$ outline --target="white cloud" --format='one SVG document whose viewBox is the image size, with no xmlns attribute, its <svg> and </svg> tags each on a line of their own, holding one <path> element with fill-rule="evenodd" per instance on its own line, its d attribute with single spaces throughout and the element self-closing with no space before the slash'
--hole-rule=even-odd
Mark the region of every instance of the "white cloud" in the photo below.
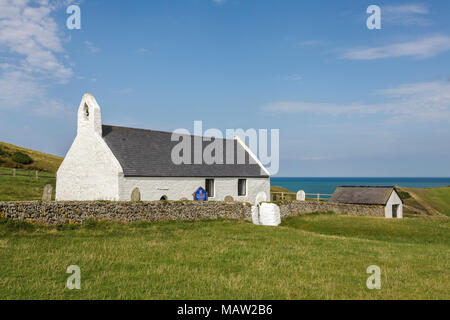
<svg viewBox="0 0 450 320">
<path fill-rule="evenodd" d="M 0 65 L 1 72 L 0 77 L 0 108 L 9 108 L 28 107 L 36 110 L 41 105 L 56 104 L 47 102 L 46 95 L 47 87 L 53 83 L 67 83 L 73 75 L 72 69 L 64 64 L 60 56 L 65 56 L 61 38 L 57 24 L 52 16 L 55 10 L 61 6 L 64 2 L 41 0 L 0 0 L 0 37 L 1 57 L 5 62 Z"/>
<path fill-rule="evenodd" d="M 450 50 L 450 37 L 443 35 L 430 36 L 432 37 L 422 38 L 414 41 L 404 42 L 378 47 L 366 48 L 353 48 L 346 51 L 342 56 L 342 58 L 356 60 L 371 60 L 384 58 L 405 57 L 411 57 L 420 59 L 429 58 Z"/>
<path fill-rule="evenodd" d="M 84 43 L 87 48 L 88 48 L 91 53 L 97 53 L 101 50 L 99 48 L 95 46 L 92 42 L 88 41 L 85 41 Z"/>
<path fill-rule="evenodd" d="M 429 8 L 421 4 L 403 4 L 401 5 L 389 5 L 381 7 L 382 20 L 384 24 L 385 23 L 408 26 L 413 25 L 426 26 L 431 24 L 430 20 L 424 17 L 429 14 Z"/>
<path fill-rule="evenodd" d="M 382 114 L 393 120 L 424 120 L 422 121 L 437 120 L 450 121 L 450 81 L 435 81 L 428 82 L 408 84 L 393 88 L 381 90 L 376 92 L 387 101 L 383 103 L 369 103 L 365 104 L 357 103 L 344 104 L 307 102 L 300 102 L 284 101 L 271 103 L 262 107 L 262 110 L 271 112 L 287 114 L 298 113 L 307 113 L 319 115 L 339 115 L 354 116 Z"/>
<path fill-rule="evenodd" d="M 16 108 L 33 103 L 37 97 L 42 98 L 44 90 L 34 79 L 22 71 L 16 70 L 10 70 L 3 73 L 0 78 L 0 108 Z"/>
<path fill-rule="evenodd" d="M 223 4 L 227 1 L 225 0 L 212 0 L 214 3 L 219 4 Z"/>
</svg>

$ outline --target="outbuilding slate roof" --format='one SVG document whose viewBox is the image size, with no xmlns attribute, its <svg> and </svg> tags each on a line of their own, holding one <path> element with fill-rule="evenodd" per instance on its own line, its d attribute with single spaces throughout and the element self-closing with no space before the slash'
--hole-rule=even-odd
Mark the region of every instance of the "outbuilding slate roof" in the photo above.
<svg viewBox="0 0 450 320">
<path fill-rule="evenodd" d="M 172 148 L 180 142 L 171 140 L 172 133 L 166 132 L 122 127 L 106 125 L 102 125 L 102 136 L 105 141 L 122 167 L 125 176 L 144 177 L 268 177 L 265 171 L 263 171 L 259 164 L 249 162 L 249 155 L 236 140 L 231 140 L 234 145 L 234 164 L 183 164 L 177 165 L 172 162 L 171 158 Z M 245 164 L 237 164 L 237 152 L 238 148 L 240 152 L 245 152 Z M 221 139 L 223 143 L 223 158 L 225 163 L 226 155 L 226 141 L 231 141 L 225 139 Z M 212 141 L 203 141 L 203 150 Z M 191 151 L 191 163 L 193 163 L 194 148 L 192 146 Z M 187 136 L 191 139 L 202 139 L 202 137 L 194 136 Z"/>
<path fill-rule="evenodd" d="M 352 204 L 379 205 L 386 205 L 386 204 L 395 188 L 391 186 L 385 186 L 381 187 L 377 186 L 339 186 L 335 191 L 331 197 L 329 201 L 332 202 Z"/>
</svg>

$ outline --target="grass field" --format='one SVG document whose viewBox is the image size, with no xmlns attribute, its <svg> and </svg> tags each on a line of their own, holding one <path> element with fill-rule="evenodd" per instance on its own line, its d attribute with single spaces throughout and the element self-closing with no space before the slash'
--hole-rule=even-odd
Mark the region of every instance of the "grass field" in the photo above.
<svg viewBox="0 0 450 320">
<path fill-rule="evenodd" d="M 400 220 L 388 220 L 379 218 L 346 216 L 331 214 L 313 214 L 286 219 L 280 227 L 262 227 L 246 222 L 229 220 L 188 222 L 119 224 L 111 222 L 87 223 L 83 226 L 41 227 L 4 219 L 0 221 L 0 257 L 2 268 L 0 275 L 0 299 L 165 299 L 169 298 L 178 299 L 450 299 L 449 219 L 445 217 L 411 218 Z M 68 265 L 78 265 L 81 269 L 81 290 L 69 290 L 64 287 L 68 276 L 65 272 Z M 366 268 L 370 265 L 379 265 L 382 273 L 381 290 L 368 290 Z"/>
<path fill-rule="evenodd" d="M 15 178 L 12 174 L 12 168 L 4 168 L 0 167 L 0 201 L 18 201 L 37 200 L 41 200 L 44 188 L 46 184 L 50 184 L 54 187 L 53 197 L 54 199 L 56 181 L 54 173 L 39 172 L 39 180 L 36 180 L 34 171 L 21 170 L 17 169 Z"/>
</svg>

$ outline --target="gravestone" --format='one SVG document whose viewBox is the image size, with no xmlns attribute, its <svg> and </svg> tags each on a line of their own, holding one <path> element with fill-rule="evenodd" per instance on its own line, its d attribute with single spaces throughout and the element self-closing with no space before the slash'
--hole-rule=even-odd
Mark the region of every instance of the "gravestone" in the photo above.
<svg viewBox="0 0 450 320">
<path fill-rule="evenodd" d="M 131 196 L 131 201 L 133 202 L 137 202 L 141 200 L 141 196 L 140 191 L 137 187 L 133 189 Z"/>
<path fill-rule="evenodd" d="M 301 201 L 305 201 L 306 195 L 304 191 L 303 190 L 299 190 L 296 195 L 296 200 Z"/>
<path fill-rule="evenodd" d="M 42 201 L 51 201 L 52 199 L 53 189 L 52 185 L 48 184 L 44 187 L 44 189 L 42 199 Z"/>
</svg>

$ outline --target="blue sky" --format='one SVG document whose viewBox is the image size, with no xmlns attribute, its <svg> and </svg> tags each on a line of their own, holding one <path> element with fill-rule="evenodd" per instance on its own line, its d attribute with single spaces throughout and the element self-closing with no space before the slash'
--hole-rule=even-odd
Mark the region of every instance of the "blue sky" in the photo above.
<svg viewBox="0 0 450 320">
<path fill-rule="evenodd" d="M 233 0 L 71 1 L 0 0 L 0 140 L 59 155 L 66 154 L 76 133 L 76 111 L 83 94 L 88 92 L 94 95 L 101 106 L 103 123 L 169 131 L 179 128 L 193 129 L 193 120 L 202 120 L 204 128 L 255 128 L 280 129 L 280 176 L 450 176 L 450 1 L 297 1 Z M 367 7 L 373 4 L 381 6 L 381 30 L 370 30 L 366 27 Z M 81 7 L 81 30 L 68 30 L 66 9 L 72 3 Z"/>
</svg>

